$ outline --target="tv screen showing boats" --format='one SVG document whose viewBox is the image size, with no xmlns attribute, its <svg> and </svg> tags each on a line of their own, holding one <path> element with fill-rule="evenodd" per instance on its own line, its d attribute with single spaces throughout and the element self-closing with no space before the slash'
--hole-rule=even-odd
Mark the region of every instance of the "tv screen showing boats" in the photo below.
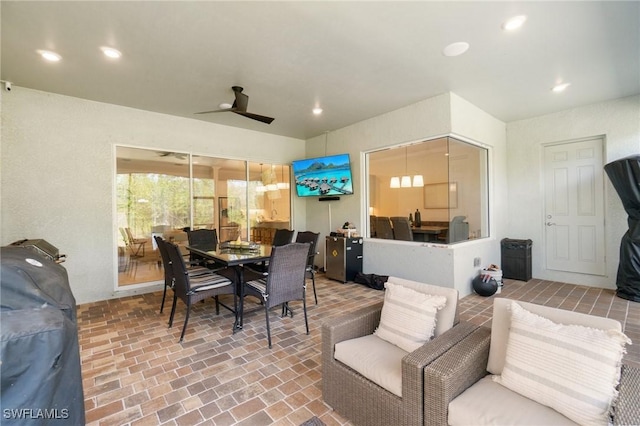
<svg viewBox="0 0 640 426">
<path fill-rule="evenodd" d="M 292 165 L 297 195 L 301 197 L 350 195 L 353 194 L 353 186 L 349 154 L 339 154 L 327 156 L 293 161 Z"/>
</svg>

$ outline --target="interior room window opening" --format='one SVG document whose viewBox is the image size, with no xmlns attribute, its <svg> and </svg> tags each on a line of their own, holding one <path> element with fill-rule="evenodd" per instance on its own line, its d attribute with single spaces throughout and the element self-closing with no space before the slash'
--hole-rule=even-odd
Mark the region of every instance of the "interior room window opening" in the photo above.
<svg viewBox="0 0 640 426">
<path fill-rule="evenodd" d="M 451 244 L 488 236 L 488 215 L 487 148 L 449 135 L 437 138 L 410 143 L 365 153 L 367 172 L 367 205 L 369 227 L 368 232 L 369 237 L 434 243 Z"/>
</svg>

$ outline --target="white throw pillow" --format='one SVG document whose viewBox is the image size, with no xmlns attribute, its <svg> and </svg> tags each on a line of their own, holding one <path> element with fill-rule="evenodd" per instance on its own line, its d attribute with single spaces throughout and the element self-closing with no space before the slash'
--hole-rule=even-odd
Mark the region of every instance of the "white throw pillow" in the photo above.
<svg viewBox="0 0 640 426">
<path fill-rule="evenodd" d="M 624 345 L 632 342 L 622 333 L 616 330 L 602 330 L 576 325 L 563 325 L 527 311 L 514 301 L 510 305 L 511 315 L 511 326 L 507 343 L 505 366 L 500 376 L 494 376 L 495 381 L 516 392 L 539 403 L 554 409 L 568 418 L 582 425 L 608 425 L 610 409 L 617 395 L 616 386 L 620 378 L 621 361 L 625 352 Z"/>
<path fill-rule="evenodd" d="M 432 338 L 435 329 L 437 312 L 445 306 L 447 297 L 425 294 L 403 286 L 387 282 L 385 285 L 386 291 L 382 310 L 380 323 L 374 334 L 380 338 L 399 347 L 408 352 L 412 352 L 417 349 Z"/>
</svg>

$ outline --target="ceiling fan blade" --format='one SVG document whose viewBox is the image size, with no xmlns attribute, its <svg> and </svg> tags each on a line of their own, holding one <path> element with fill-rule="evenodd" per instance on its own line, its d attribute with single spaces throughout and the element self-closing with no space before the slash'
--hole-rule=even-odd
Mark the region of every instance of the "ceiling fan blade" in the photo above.
<svg viewBox="0 0 640 426">
<path fill-rule="evenodd" d="M 237 108 L 233 107 L 235 108 L 230 108 L 222 109 L 207 111 L 197 112 L 193 114 L 207 114 L 211 113 L 228 112 L 236 112 L 237 110 Z"/>
<path fill-rule="evenodd" d="M 249 113 L 245 111 L 234 111 L 235 113 L 264 123 L 269 124 L 274 121 L 274 118 L 269 117 L 251 113 Z"/>
</svg>

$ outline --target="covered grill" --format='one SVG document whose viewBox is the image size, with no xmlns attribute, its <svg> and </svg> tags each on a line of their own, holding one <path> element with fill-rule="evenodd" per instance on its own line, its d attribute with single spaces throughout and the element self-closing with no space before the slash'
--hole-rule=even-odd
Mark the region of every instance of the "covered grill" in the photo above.
<svg viewBox="0 0 640 426">
<path fill-rule="evenodd" d="M 85 424 L 84 402 L 78 341 L 75 299 L 69 286 L 66 269 L 49 255 L 25 246 L 12 245 L 0 248 L 0 335 L 1 339 L 0 366 L 2 424 L 75 425 Z"/>
<path fill-rule="evenodd" d="M 633 155 L 607 164 L 604 168 L 619 196 L 627 215 L 628 229 L 621 239 L 620 248 L 620 258 L 617 275 L 617 295 L 624 299 L 640 302 L 640 155 Z"/>
</svg>

